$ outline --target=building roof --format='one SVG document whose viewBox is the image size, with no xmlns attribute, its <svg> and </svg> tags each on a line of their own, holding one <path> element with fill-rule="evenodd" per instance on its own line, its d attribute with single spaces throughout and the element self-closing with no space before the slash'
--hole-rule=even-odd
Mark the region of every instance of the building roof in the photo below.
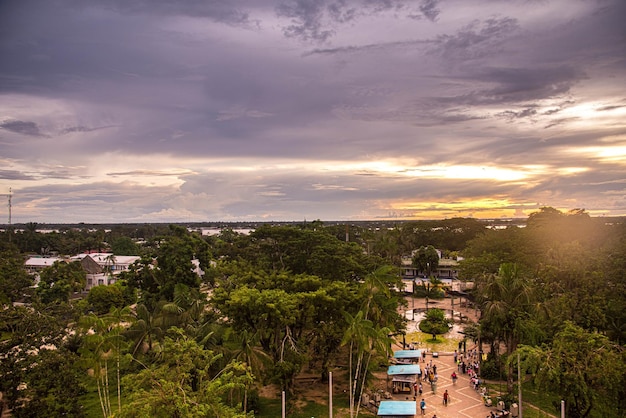
<svg viewBox="0 0 626 418">
<path fill-rule="evenodd" d="M 394 358 L 399 359 L 413 359 L 420 358 L 422 355 L 422 350 L 417 349 L 419 350 L 402 350 L 394 351 Z"/>
<path fill-rule="evenodd" d="M 420 373 L 420 366 L 416 364 L 411 364 L 407 365 L 392 365 L 388 367 L 387 375 L 416 375 Z"/>
<path fill-rule="evenodd" d="M 141 257 L 137 256 L 129 256 L 115 255 L 112 253 L 94 253 L 90 254 L 79 254 L 71 258 L 74 259 L 82 259 L 86 257 L 90 257 L 100 265 L 109 264 L 112 262 L 116 265 L 129 265 L 133 263 Z"/>
<path fill-rule="evenodd" d="M 57 257 L 31 257 L 25 261 L 25 265 L 27 266 L 38 267 L 46 267 L 51 266 L 55 263 L 53 262 L 60 261 L 58 262 L 64 261 L 64 259 Z"/>
<path fill-rule="evenodd" d="M 416 413 L 417 409 L 416 401 L 381 401 L 379 406 L 377 416 L 405 416 L 414 417 Z"/>
</svg>

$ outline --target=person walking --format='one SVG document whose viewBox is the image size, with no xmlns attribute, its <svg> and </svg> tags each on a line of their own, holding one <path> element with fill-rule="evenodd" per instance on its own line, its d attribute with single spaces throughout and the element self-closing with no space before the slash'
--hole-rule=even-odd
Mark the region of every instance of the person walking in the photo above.
<svg viewBox="0 0 626 418">
<path fill-rule="evenodd" d="M 443 392 L 443 405 L 446 406 L 448 405 L 449 397 L 449 395 L 448 390 L 445 390 L 444 394 Z"/>
<path fill-rule="evenodd" d="M 426 403 L 423 397 L 420 403 L 420 407 L 421 415 L 425 417 Z"/>
</svg>

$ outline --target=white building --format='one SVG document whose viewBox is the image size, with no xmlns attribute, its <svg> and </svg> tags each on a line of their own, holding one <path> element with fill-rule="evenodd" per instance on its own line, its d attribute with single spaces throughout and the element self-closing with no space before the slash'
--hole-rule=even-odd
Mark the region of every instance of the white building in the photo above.
<svg viewBox="0 0 626 418">
<path fill-rule="evenodd" d="M 70 258 L 71 261 L 79 261 L 87 273 L 87 281 L 85 290 L 90 290 L 92 287 L 100 285 L 110 285 L 115 283 L 117 275 L 124 271 L 127 271 L 134 262 L 141 258 L 138 256 L 117 256 L 112 253 L 93 253 L 91 254 L 80 254 Z"/>
</svg>

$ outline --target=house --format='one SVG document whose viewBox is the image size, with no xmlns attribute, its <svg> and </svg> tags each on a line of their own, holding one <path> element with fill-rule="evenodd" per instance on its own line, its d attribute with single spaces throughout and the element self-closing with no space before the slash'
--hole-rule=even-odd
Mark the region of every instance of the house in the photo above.
<svg viewBox="0 0 626 418">
<path fill-rule="evenodd" d="M 56 262 L 67 262 L 67 259 L 62 258 L 58 257 L 30 257 L 25 261 L 24 266 L 27 272 L 34 277 L 35 287 L 39 283 L 40 277 L 40 272 L 44 269 L 51 266 Z"/>
<path fill-rule="evenodd" d="M 459 291 L 466 290 L 467 286 L 458 279 L 459 261 L 461 259 L 443 258 L 441 250 L 436 250 L 439 257 L 438 266 L 436 270 L 431 275 L 442 282 L 441 287 L 446 291 Z M 423 272 L 418 270 L 413 264 L 412 259 L 414 252 L 410 256 L 404 255 L 401 260 L 401 272 L 404 285 L 404 291 L 409 294 L 413 294 L 413 286 L 428 286 L 430 282 L 429 277 Z"/>
<path fill-rule="evenodd" d="M 459 259 L 448 258 L 442 257 L 441 250 L 436 250 L 439 257 L 438 268 L 431 274 L 435 277 L 440 278 L 458 278 Z M 407 279 L 420 278 L 426 278 L 426 272 L 419 271 L 413 264 L 412 258 L 413 254 L 402 256 L 401 261 L 402 276 Z"/>
<path fill-rule="evenodd" d="M 68 260 L 58 257 L 30 257 L 25 261 L 24 265 L 28 273 L 33 274 L 38 276 L 39 274 L 44 268 L 52 266 L 56 261 L 62 262 L 66 262 Z"/>
<path fill-rule="evenodd" d="M 413 385 L 416 382 L 421 370 L 419 364 L 403 364 L 399 365 L 390 365 L 387 372 L 389 383 L 389 378 L 391 378 L 392 389 L 392 393 L 411 393 Z"/>
<path fill-rule="evenodd" d="M 92 287 L 100 285 L 110 285 L 115 283 L 117 275 L 124 271 L 128 271 L 131 265 L 141 257 L 137 256 L 117 256 L 112 253 L 94 253 L 90 254 L 80 254 L 70 258 L 71 261 L 79 261 L 84 269 L 87 273 L 87 280 L 85 290 L 89 291 Z"/>
</svg>

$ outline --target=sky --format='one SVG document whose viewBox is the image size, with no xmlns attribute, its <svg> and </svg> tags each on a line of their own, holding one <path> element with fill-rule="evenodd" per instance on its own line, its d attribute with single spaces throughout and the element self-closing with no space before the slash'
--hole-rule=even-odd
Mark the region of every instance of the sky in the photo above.
<svg viewBox="0 0 626 418">
<path fill-rule="evenodd" d="M 560 210 L 584 209 L 592 216 L 626 216 L 626 1 L 620 0 L 79 0 L 0 0 L 0 195 L 0 223 L 7 222 L 10 190 L 12 223 L 100 223 L 234 221 L 362 220 L 526 217 L 546 205 Z"/>
</svg>

